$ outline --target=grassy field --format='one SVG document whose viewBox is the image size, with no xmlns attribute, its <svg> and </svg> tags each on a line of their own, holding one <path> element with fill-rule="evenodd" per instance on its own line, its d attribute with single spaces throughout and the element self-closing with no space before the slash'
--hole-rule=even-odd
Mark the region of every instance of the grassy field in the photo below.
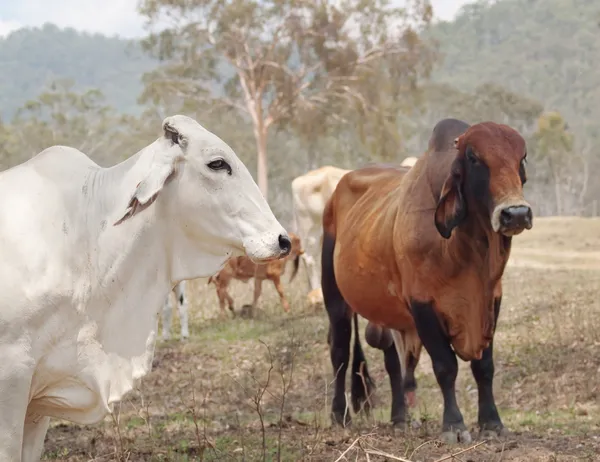
<svg viewBox="0 0 600 462">
<path fill-rule="evenodd" d="M 98 425 L 84 427 L 53 420 L 46 439 L 44 461 L 186 461 L 197 460 L 374 461 L 393 460 L 426 461 L 599 461 L 600 453 L 600 219 L 568 218 L 536 218 L 533 229 L 513 239 L 513 251 L 504 280 L 504 295 L 495 344 L 496 348 L 495 394 L 501 417 L 511 433 L 507 438 L 480 444 L 447 446 L 436 440 L 441 421 L 442 399 L 425 350 L 417 371 L 419 406 L 414 418 L 422 422 L 406 433 L 395 432 L 389 425 L 390 390 L 381 352 L 365 345 L 370 370 L 377 386 L 375 411 L 370 417 L 354 416 L 352 429 L 331 428 L 329 413 L 333 375 L 326 341 L 328 322 L 324 310 L 312 310 L 304 305 L 305 280 L 303 272 L 286 290 L 293 306 L 290 314 L 284 314 L 271 283 L 265 283 L 260 310 L 255 319 L 220 319 L 215 289 L 203 279 L 189 283 L 191 340 L 183 343 L 178 340 L 178 318 L 174 318 L 174 340 L 157 344 L 153 372 L 117 408 L 118 413 Z M 476 426 L 477 392 L 468 363 L 459 361 L 458 399 L 467 425 Z M 232 293 L 239 307 L 251 300 L 252 283 L 233 282 Z M 361 332 L 367 323 L 361 320 Z"/>
</svg>

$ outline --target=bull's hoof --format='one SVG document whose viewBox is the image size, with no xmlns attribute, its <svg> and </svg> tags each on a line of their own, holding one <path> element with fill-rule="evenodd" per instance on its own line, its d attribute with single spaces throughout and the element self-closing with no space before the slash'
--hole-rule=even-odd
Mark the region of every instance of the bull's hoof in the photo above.
<svg viewBox="0 0 600 462">
<path fill-rule="evenodd" d="M 331 420 L 333 425 L 337 425 L 343 427 L 347 427 L 351 425 L 352 420 L 348 409 L 348 412 L 344 413 L 334 412 L 331 413 Z"/>
<path fill-rule="evenodd" d="M 392 426 L 395 431 L 405 432 L 408 428 L 407 424 L 405 420 L 392 420 L 391 422 Z"/>
<path fill-rule="evenodd" d="M 480 431 L 479 435 L 479 439 L 486 440 L 493 440 L 500 439 L 508 437 L 510 433 L 507 429 L 502 426 L 498 426 L 494 428 L 485 428 Z"/>
<path fill-rule="evenodd" d="M 441 434 L 440 438 L 444 443 L 449 444 L 457 444 L 459 443 L 468 444 L 472 442 L 472 438 L 468 430 L 453 430 L 449 431 L 446 431 Z"/>
</svg>

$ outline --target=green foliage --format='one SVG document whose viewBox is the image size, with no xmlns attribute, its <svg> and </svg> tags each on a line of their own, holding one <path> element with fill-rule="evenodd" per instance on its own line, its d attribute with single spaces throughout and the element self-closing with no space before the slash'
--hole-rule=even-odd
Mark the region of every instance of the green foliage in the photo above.
<svg viewBox="0 0 600 462">
<path fill-rule="evenodd" d="M 455 21 L 441 24 L 431 30 L 431 34 L 440 44 L 440 50 L 444 57 L 443 63 L 434 73 L 435 80 L 449 84 L 465 91 L 471 91 L 478 86 L 490 82 L 504 87 L 518 94 L 526 95 L 543 102 L 547 109 L 560 111 L 576 134 L 585 135 L 597 124 L 600 108 L 600 93 L 598 85 L 598 64 L 600 60 L 600 35 L 598 2 L 594 0 L 502 0 L 494 3 L 483 1 L 465 7 Z"/>
<path fill-rule="evenodd" d="M 306 122 L 315 117 L 325 128 L 330 118 L 341 122 L 348 113 L 351 118 L 376 113 L 375 127 L 386 127 L 379 122 L 395 117 L 399 107 L 389 105 L 388 101 L 397 101 L 403 92 L 410 92 L 431 67 L 431 55 L 413 28 L 428 24 L 432 12 L 427 2 L 411 0 L 404 9 L 391 7 L 387 0 L 344 0 L 341 4 L 328 1 L 306 2 L 298 0 L 240 1 L 196 0 L 181 2 L 166 0 L 146 0 L 141 2 L 140 11 L 152 26 L 168 15 L 177 25 L 148 36 L 143 46 L 165 64 L 145 77 L 146 87 L 141 101 L 161 104 L 193 100 L 209 107 L 226 107 L 247 115 L 252 125 L 257 147 L 258 184 L 267 195 L 267 142 L 270 128 L 293 128 L 298 136 L 324 135 L 325 130 L 313 131 L 314 124 Z"/>
</svg>

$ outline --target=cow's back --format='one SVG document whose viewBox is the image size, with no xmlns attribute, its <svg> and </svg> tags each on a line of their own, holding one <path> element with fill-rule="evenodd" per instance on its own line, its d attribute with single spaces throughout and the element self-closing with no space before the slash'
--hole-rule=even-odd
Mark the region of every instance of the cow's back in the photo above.
<svg viewBox="0 0 600 462">
<path fill-rule="evenodd" d="M 325 204 L 335 189 L 340 180 L 349 170 L 342 169 L 331 166 L 325 166 L 318 169 L 311 171 L 304 175 L 296 178 L 292 182 L 292 188 L 294 205 L 296 209 L 314 217 L 320 218 Z"/>
<path fill-rule="evenodd" d="M 27 322 L 22 315 L 24 301 L 41 311 L 42 299 L 53 305 L 60 302 L 52 298 L 68 297 L 71 289 L 73 262 L 71 256 L 76 259 L 76 250 L 81 238 L 82 228 L 78 226 L 76 216 L 82 209 L 77 189 L 81 190 L 84 179 L 90 168 L 99 168 L 86 155 L 74 149 L 63 147 L 51 147 L 26 162 L 0 173 L 0 282 L 0 288 L 4 300 L 0 309 L 0 320 L 13 323 Z"/>
</svg>

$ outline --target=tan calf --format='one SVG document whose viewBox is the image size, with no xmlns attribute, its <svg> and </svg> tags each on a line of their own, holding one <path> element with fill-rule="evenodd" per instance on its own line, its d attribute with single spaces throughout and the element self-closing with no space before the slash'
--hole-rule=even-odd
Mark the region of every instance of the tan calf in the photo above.
<svg viewBox="0 0 600 462">
<path fill-rule="evenodd" d="M 286 265 L 289 260 L 293 260 L 294 268 L 290 278 L 290 282 L 294 279 L 298 270 L 300 257 L 303 253 L 301 242 L 299 237 L 293 233 L 289 233 L 292 244 L 291 252 L 286 258 L 258 265 L 245 256 L 231 258 L 220 272 L 216 275 L 209 278 L 208 283 L 214 283 L 216 287 L 221 313 L 225 314 L 225 305 L 226 301 L 230 311 L 234 314 L 234 301 L 227 291 L 227 289 L 234 278 L 245 282 L 254 277 L 254 295 L 252 305 L 252 311 L 255 307 L 261 293 L 263 280 L 268 280 L 272 281 L 280 297 L 283 307 L 286 312 L 290 309 L 289 303 L 285 296 L 281 282 L 281 277 L 285 270 Z"/>
</svg>

